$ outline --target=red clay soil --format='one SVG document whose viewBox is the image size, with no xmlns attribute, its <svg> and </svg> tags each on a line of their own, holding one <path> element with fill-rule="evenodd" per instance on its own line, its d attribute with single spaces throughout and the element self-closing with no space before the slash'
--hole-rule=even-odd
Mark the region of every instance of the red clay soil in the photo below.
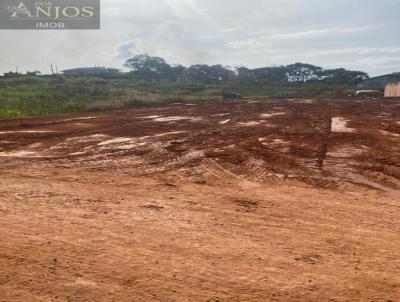
<svg viewBox="0 0 400 302">
<path fill-rule="evenodd" d="M 261 301 L 400 301 L 400 100 L 251 100 L 182 104 L 99 113 L 5 120 L 0 121 L 0 301 L 147 301 L 202 301 L 206 302 Z"/>
</svg>

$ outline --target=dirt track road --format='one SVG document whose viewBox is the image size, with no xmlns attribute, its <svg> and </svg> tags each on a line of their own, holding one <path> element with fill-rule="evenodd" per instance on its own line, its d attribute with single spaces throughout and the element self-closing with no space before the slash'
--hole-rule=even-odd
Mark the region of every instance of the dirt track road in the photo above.
<svg viewBox="0 0 400 302">
<path fill-rule="evenodd" d="M 191 104 L 174 104 L 169 106 L 102 113 L 0 121 L 0 301 L 202 301 L 206 302 L 259 301 L 400 301 L 400 100 L 346 100 L 326 101 L 304 100 L 238 101 Z"/>
</svg>

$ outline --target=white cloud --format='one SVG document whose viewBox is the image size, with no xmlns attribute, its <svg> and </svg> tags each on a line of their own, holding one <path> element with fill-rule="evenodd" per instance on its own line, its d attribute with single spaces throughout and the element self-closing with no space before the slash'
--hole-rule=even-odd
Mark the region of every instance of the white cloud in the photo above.
<svg viewBox="0 0 400 302">
<path fill-rule="evenodd" d="M 342 36 L 358 34 L 358 33 L 363 32 L 370 31 L 372 28 L 369 26 L 363 26 L 365 27 L 347 28 L 335 28 L 317 29 L 298 32 L 274 33 L 268 33 L 264 31 L 256 33 L 259 35 L 257 37 L 241 40 L 232 41 L 225 44 L 227 48 L 240 49 L 265 50 L 265 48 L 269 48 L 275 43 L 281 41 L 291 41 L 312 39 L 323 38 L 337 38 Z"/>
<path fill-rule="evenodd" d="M 171 63 L 191 64 L 200 63 L 213 64 L 246 65 L 254 67 L 303 61 L 327 66 L 341 62 L 345 68 L 365 69 L 373 74 L 377 73 L 399 71 L 394 58 L 399 55 L 400 36 L 397 30 L 400 24 L 396 14 L 400 9 L 400 3 L 389 0 L 340 0 L 330 1 L 308 0 L 153 0 L 104 0 L 102 4 L 102 29 L 98 31 L 62 31 L 58 32 L 30 31 L 0 31 L 1 51 L 0 72 L 12 70 L 17 64 L 21 70 L 39 69 L 48 73 L 50 64 L 58 64 L 60 69 L 78 66 L 104 65 L 121 68 L 124 60 L 140 52 L 164 57 Z M 367 64 L 362 60 L 378 62 L 373 64 Z"/>
<path fill-rule="evenodd" d="M 389 54 L 396 55 L 400 55 L 400 48 L 398 47 L 381 48 L 371 47 L 356 47 L 356 48 L 334 49 L 330 50 L 318 51 L 312 54 L 314 57 L 314 55 L 321 56 L 329 56 L 336 55 L 334 56 L 351 55 L 385 55 Z"/>
<path fill-rule="evenodd" d="M 276 40 L 301 40 L 305 39 L 324 38 L 340 37 L 340 36 L 356 34 L 369 31 L 373 28 L 369 26 L 362 26 L 364 27 L 346 28 L 329 28 L 309 30 L 297 32 L 281 33 L 274 34 L 264 37 L 265 39 Z"/>
<path fill-rule="evenodd" d="M 119 44 L 116 49 L 116 53 L 115 58 L 118 60 L 125 60 L 136 55 L 141 53 L 143 48 L 142 47 L 142 40 L 140 39 L 135 39 L 127 41 L 126 41 Z"/>
</svg>

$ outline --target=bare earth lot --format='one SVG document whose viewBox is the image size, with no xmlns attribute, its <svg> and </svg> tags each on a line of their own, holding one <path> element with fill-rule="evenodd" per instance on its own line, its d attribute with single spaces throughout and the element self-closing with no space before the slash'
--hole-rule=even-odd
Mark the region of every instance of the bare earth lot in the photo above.
<svg viewBox="0 0 400 302">
<path fill-rule="evenodd" d="M 161 107 L 109 112 L 0 121 L 0 301 L 147 301 L 202 301 L 206 302 L 269 301 L 400 301 L 400 100 L 244 100 L 240 101 L 169 105 Z"/>
</svg>

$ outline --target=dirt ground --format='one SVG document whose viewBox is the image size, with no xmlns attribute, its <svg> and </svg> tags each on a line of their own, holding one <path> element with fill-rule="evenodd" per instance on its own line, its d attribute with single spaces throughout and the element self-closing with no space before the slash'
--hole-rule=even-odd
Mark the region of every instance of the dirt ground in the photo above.
<svg viewBox="0 0 400 302">
<path fill-rule="evenodd" d="M 0 121 L 0 301 L 92 301 L 190 301 L 215 302 L 262 301 L 400 301 L 400 100 L 249 100 L 182 104 L 109 112 L 7 120 Z"/>
</svg>

